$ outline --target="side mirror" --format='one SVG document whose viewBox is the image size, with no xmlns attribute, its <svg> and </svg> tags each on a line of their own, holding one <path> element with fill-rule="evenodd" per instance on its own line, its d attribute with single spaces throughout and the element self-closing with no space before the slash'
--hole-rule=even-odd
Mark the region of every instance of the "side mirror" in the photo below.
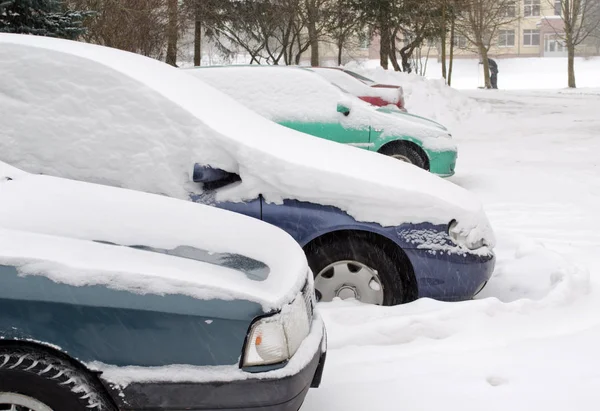
<svg viewBox="0 0 600 411">
<path fill-rule="evenodd" d="M 225 171 L 221 169 L 214 168 L 196 163 L 194 166 L 194 168 L 192 180 L 197 183 L 215 183 L 223 181 L 223 182 L 231 180 L 232 181 L 239 180 L 239 176 L 237 174 Z"/>
<path fill-rule="evenodd" d="M 337 105 L 337 112 L 341 113 L 345 116 L 348 116 L 350 113 L 350 108 L 348 104 L 339 102 Z"/>
</svg>

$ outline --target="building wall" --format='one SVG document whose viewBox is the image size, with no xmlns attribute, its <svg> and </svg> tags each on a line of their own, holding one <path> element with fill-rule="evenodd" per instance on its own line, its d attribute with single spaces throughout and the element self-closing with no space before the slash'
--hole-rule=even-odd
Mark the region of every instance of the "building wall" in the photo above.
<svg viewBox="0 0 600 411">
<path fill-rule="evenodd" d="M 559 36 L 563 31 L 563 22 L 555 10 L 555 0 L 518 0 L 515 9 L 515 21 L 501 27 L 502 33 L 498 33 L 489 53 L 490 57 L 498 58 L 509 57 L 561 57 L 566 56 L 566 49 Z M 379 52 L 380 40 L 378 36 L 373 36 L 368 46 L 364 45 L 349 48 L 343 52 L 343 63 L 357 59 L 379 59 Z M 337 65 L 337 48 L 330 42 L 323 42 L 319 46 L 321 65 Z M 458 36 L 455 40 L 454 57 L 459 58 L 477 58 L 478 53 L 465 39 Z M 435 44 L 425 45 L 422 53 L 426 55 L 429 46 L 429 58 L 438 58 L 440 49 Z M 577 50 L 578 55 L 592 55 L 597 54 L 597 50 L 591 46 L 580 46 Z M 310 49 L 302 57 L 301 64 L 310 64 Z"/>
</svg>

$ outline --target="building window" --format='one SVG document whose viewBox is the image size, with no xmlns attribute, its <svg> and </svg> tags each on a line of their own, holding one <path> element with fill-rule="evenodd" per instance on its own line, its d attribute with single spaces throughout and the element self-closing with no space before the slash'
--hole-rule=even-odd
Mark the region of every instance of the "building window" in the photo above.
<svg viewBox="0 0 600 411">
<path fill-rule="evenodd" d="M 554 5 L 554 14 L 557 16 L 561 16 L 562 14 L 562 0 L 555 0 Z"/>
<path fill-rule="evenodd" d="M 361 49 L 367 49 L 370 47 L 371 37 L 369 32 L 367 31 L 362 31 L 358 33 L 359 47 Z"/>
<path fill-rule="evenodd" d="M 540 31 L 538 30 L 524 30 L 523 35 L 523 42 L 524 46 L 539 46 L 540 44 Z"/>
<path fill-rule="evenodd" d="M 516 4 L 507 4 L 504 8 L 503 12 L 502 13 L 503 17 L 509 18 L 513 18 L 516 17 Z"/>
<path fill-rule="evenodd" d="M 524 16 L 527 17 L 536 16 L 540 16 L 540 0 L 524 0 Z"/>
<path fill-rule="evenodd" d="M 467 39 L 465 36 L 459 35 L 455 35 L 453 42 L 454 47 L 461 49 L 466 49 L 467 47 Z"/>
<path fill-rule="evenodd" d="M 514 30 L 499 30 L 498 39 L 498 46 L 501 47 L 513 47 L 515 44 L 515 34 Z"/>
<path fill-rule="evenodd" d="M 559 53 L 563 54 L 567 52 L 566 44 L 562 38 L 562 35 L 555 35 L 557 34 L 550 35 L 546 34 L 545 37 L 545 45 L 544 47 L 545 53 L 551 54 L 552 53 Z"/>
</svg>

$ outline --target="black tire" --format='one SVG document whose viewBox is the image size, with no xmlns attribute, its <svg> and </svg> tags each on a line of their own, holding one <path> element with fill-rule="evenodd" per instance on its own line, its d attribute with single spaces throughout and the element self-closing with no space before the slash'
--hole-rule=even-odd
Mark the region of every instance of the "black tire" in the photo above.
<svg viewBox="0 0 600 411">
<path fill-rule="evenodd" d="M 403 263 L 398 265 L 397 260 L 390 257 L 389 250 L 385 250 L 375 242 L 365 236 L 355 235 L 338 237 L 314 242 L 306 248 L 306 252 L 308 263 L 315 277 L 331 264 L 339 261 L 352 260 L 363 264 L 377 271 L 383 287 L 383 306 L 390 306 L 405 303 L 414 299 L 414 293 L 411 288 L 412 287 L 410 263 L 403 258 Z"/>
<path fill-rule="evenodd" d="M 393 142 L 381 148 L 380 153 L 386 155 L 399 158 L 403 161 L 410 163 L 418 167 L 428 171 L 427 161 L 420 148 L 411 143 L 399 142 Z"/>
<path fill-rule="evenodd" d="M 24 395 L 40 402 L 55 411 L 117 411 L 97 382 L 65 360 L 52 355 L 44 350 L 38 350 L 28 346 L 18 347 L 12 346 L 0 347 L 0 393 L 10 393 Z"/>
</svg>

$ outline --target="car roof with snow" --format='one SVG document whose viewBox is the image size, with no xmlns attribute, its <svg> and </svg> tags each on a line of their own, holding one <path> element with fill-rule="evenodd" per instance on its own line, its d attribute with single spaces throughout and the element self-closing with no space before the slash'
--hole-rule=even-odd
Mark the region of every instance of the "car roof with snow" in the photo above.
<svg viewBox="0 0 600 411">
<path fill-rule="evenodd" d="M 44 275 L 57 282 L 75 285 L 97 285 L 144 294 L 180 294 L 202 299 L 242 299 L 258 303 L 267 311 L 291 300 L 307 281 L 308 267 L 302 250 L 290 236 L 278 228 L 255 219 L 216 208 L 147 193 L 41 175 L 30 174 L 0 162 L 0 265 L 14 265 L 24 274 Z"/>
<path fill-rule="evenodd" d="M 256 198 L 261 193 L 267 202 L 280 202 L 285 198 L 335 206 L 347 212 L 356 219 L 386 225 L 426 222 L 445 224 L 457 219 L 460 228 L 477 235 L 491 230 L 479 200 L 465 190 L 415 167 L 378 154 L 305 135 L 267 120 L 225 94 L 177 69 L 155 60 L 135 54 L 89 44 L 43 37 L 0 34 L 0 72 L 4 73 L 0 87 L 0 112 L 6 113 L 0 133 L 0 159 L 28 171 L 124 187 L 187 199 L 192 191 L 202 189 L 191 181 L 194 163 L 205 164 L 240 174 L 241 183 L 221 190 L 216 199 L 220 201 L 239 201 Z M 313 73 L 298 69 L 301 73 L 326 82 Z"/>
<path fill-rule="evenodd" d="M 398 101 L 400 95 L 398 89 L 374 88 L 368 85 L 344 71 L 338 68 L 312 67 L 307 67 L 306 70 L 315 72 L 328 81 L 334 84 L 355 96 L 363 96 L 374 97 L 385 96 L 388 101 L 395 103 Z"/>
</svg>

